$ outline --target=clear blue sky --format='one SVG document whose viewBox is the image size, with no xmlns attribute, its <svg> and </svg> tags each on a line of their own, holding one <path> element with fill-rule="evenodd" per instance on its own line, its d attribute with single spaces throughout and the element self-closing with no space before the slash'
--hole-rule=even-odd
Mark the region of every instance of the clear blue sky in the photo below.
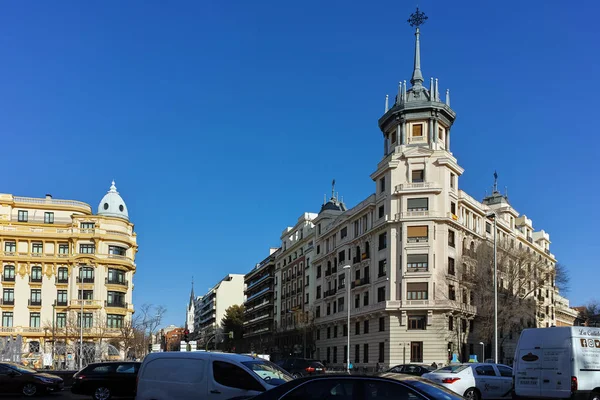
<svg viewBox="0 0 600 400">
<path fill-rule="evenodd" d="M 167 323 L 182 324 L 193 274 L 199 295 L 228 273 L 245 273 L 268 254 L 269 246 L 278 246 L 280 233 L 304 211 L 317 212 L 333 177 L 348 206 L 357 204 L 375 189 L 369 177 L 382 155 L 382 136 L 376 124 L 383 111 L 385 94 L 395 95 L 398 80 L 411 78 L 414 35 L 406 21 L 416 3 L 396 0 L 362 1 L 127 1 L 4 2 L 0 16 L 0 127 L 4 170 L 0 191 L 22 195 L 80 199 L 96 206 L 114 178 L 136 225 L 140 247 L 134 294 L 134 304 L 153 303 L 168 307 Z M 459 185 L 473 196 L 482 199 L 496 169 L 514 207 L 551 235 L 551 250 L 572 272 L 572 289 L 569 295 L 575 305 L 593 298 L 597 288 L 600 180 L 597 176 L 600 141 L 596 126 L 600 35 L 596 17 L 600 9 L 596 1 L 581 1 L 572 5 L 562 1 L 420 1 L 420 7 L 430 17 L 422 29 L 422 68 L 427 84 L 431 75 L 440 79 L 440 90 L 451 89 L 452 105 L 458 115 L 452 138 L 452 150 L 465 170 Z"/>
</svg>

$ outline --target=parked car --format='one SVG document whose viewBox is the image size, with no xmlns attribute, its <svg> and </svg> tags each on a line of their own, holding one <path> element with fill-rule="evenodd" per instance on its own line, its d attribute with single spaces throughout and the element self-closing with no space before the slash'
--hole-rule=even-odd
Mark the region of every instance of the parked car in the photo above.
<svg viewBox="0 0 600 400">
<path fill-rule="evenodd" d="M 165 352 L 163 353 L 153 353 L 146 356 L 139 370 L 136 400 L 167 400 L 171 399 L 182 400 L 223 400 L 235 398 L 247 398 L 255 396 L 293 379 L 287 372 L 269 361 L 247 355 L 209 352 Z"/>
<path fill-rule="evenodd" d="M 279 361 L 276 364 L 285 370 L 293 376 L 291 377 L 297 378 L 305 376 L 312 375 L 324 374 L 326 370 L 325 366 L 321 362 L 317 360 L 312 360 L 304 358 L 287 358 Z"/>
<path fill-rule="evenodd" d="M 136 379 L 141 363 L 137 362 L 112 362 L 96 363 L 90 364 L 73 376 L 74 380 L 70 391 L 75 394 L 90 395 L 97 400 L 107 400 L 114 396 L 135 396 L 136 388 Z"/>
<path fill-rule="evenodd" d="M 435 368 L 427 365 L 413 364 L 401 364 L 403 365 L 398 365 L 389 369 L 387 372 L 394 373 L 399 373 L 417 376 L 421 376 L 426 373 L 433 372 Z"/>
<path fill-rule="evenodd" d="M 464 400 L 460 396 L 445 388 L 419 377 L 392 373 L 385 373 L 378 376 L 342 375 L 321 375 L 299 378 L 273 389 L 253 398 L 252 400 L 319 400 L 323 399 L 336 400 L 360 400 L 364 399 L 391 400 L 407 399 L 436 400 Z"/>
<path fill-rule="evenodd" d="M 512 397 L 513 380 L 512 379 L 513 372 L 511 368 L 505 365 L 489 363 L 471 363 L 467 364 L 452 364 L 444 367 L 432 372 L 422 375 L 422 377 L 445 387 L 464 397 L 469 400 L 494 399 L 503 399 Z"/>
<path fill-rule="evenodd" d="M 578 327 L 555 327 L 526 329 L 522 331 L 515 351 L 514 370 L 515 383 L 514 390 L 514 398 L 567 398 L 579 400 L 600 400 L 600 332 L 598 328 L 577 326 Z"/>
<path fill-rule="evenodd" d="M 20 393 L 26 396 L 33 396 L 45 392 L 51 392 L 63 390 L 64 383 L 62 378 L 46 373 L 42 373 L 19 364 L 8 362 L 0 362 L 0 393 L 5 394 L 13 394 Z"/>
</svg>

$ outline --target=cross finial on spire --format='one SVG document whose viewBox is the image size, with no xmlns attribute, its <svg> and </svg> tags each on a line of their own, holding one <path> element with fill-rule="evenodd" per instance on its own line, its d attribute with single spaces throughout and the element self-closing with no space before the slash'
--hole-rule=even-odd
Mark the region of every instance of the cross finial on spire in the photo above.
<svg viewBox="0 0 600 400">
<path fill-rule="evenodd" d="M 335 179 L 333 179 L 332 182 L 332 194 L 331 198 L 334 199 L 335 199 Z"/>
<path fill-rule="evenodd" d="M 423 12 L 419 11 L 418 6 L 416 10 L 410 17 L 407 21 L 410 26 L 416 27 L 416 33 L 415 31 L 416 41 L 415 46 L 414 67 L 413 74 L 411 79 L 411 83 L 414 87 L 418 87 L 422 86 L 423 81 L 423 77 L 421 72 L 420 63 L 420 31 L 419 27 L 425 23 L 428 18 Z"/>
<path fill-rule="evenodd" d="M 493 193 L 496 193 L 497 191 L 497 185 L 498 175 L 496 171 L 494 173 L 494 182 Z"/>
<path fill-rule="evenodd" d="M 114 178 L 111 183 L 110 190 L 111 192 L 115 192 L 117 191 L 116 186 Z"/>
</svg>

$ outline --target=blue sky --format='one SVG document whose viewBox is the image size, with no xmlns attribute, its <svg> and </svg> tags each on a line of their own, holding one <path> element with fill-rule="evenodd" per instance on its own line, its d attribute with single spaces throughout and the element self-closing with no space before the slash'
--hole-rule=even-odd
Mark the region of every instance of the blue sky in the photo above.
<svg viewBox="0 0 600 400">
<path fill-rule="evenodd" d="M 304 211 L 317 212 L 333 177 L 348 206 L 357 204 L 375 189 L 370 177 L 382 155 L 382 136 L 377 126 L 387 93 L 393 99 L 398 81 L 411 78 L 414 35 L 406 20 L 414 8 L 415 2 L 382 0 L 376 2 L 320 1 L 174 1 L 72 1 L 4 3 L 0 16 L 0 127 L 4 169 L 0 191 L 22 195 L 80 199 L 96 206 L 114 178 L 136 226 L 140 247 L 133 302 L 163 304 L 169 309 L 165 323 L 182 324 L 193 274 L 199 295 L 228 273 L 245 273 L 268 254 L 268 247 L 278 245 L 280 233 Z M 440 90 L 451 89 L 452 106 L 459 115 L 452 131 L 452 151 L 465 170 L 459 186 L 478 199 L 492 185 L 492 174 L 496 169 L 514 207 L 534 220 L 534 227 L 551 233 L 552 251 L 572 274 L 571 304 L 586 302 L 597 292 L 598 216 L 596 206 L 600 191 L 596 164 L 600 143 L 595 121 L 600 82 L 597 78 L 599 31 L 595 18 L 600 8 L 596 2 L 583 0 L 573 6 L 561 1 L 465 1 L 457 2 L 422 0 L 419 7 L 430 17 L 422 29 L 422 69 L 427 83 L 432 75 L 440 79 Z"/>
</svg>

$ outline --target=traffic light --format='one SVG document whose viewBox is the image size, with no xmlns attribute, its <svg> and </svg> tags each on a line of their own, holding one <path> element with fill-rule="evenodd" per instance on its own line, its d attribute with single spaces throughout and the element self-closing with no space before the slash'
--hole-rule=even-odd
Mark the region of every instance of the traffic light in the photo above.
<svg viewBox="0 0 600 400">
<path fill-rule="evenodd" d="M 235 332 L 232 331 L 228 332 L 228 337 L 231 339 L 235 338 L 234 337 L 234 333 Z"/>
<path fill-rule="evenodd" d="M 152 351 L 152 343 L 148 343 L 148 353 L 151 353 Z"/>
<path fill-rule="evenodd" d="M 189 341 L 189 331 L 190 330 L 186 329 L 184 331 L 184 340 L 187 344 Z"/>
</svg>

